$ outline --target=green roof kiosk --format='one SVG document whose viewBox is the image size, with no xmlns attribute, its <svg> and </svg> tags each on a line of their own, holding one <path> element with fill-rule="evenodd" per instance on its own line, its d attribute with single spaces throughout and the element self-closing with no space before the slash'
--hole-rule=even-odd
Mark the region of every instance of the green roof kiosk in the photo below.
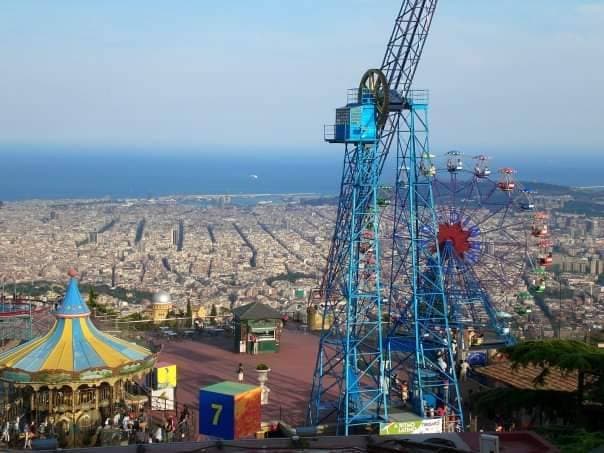
<svg viewBox="0 0 604 453">
<path fill-rule="evenodd" d="M 283 325 L 281 313 L 274 309 L 268 306 L 258 302 L 255 302 L 235 308 L 233 312 L 234 344 L 234 353 L 247 353 L 254 354 L 278 352 Z"/>
</svg>

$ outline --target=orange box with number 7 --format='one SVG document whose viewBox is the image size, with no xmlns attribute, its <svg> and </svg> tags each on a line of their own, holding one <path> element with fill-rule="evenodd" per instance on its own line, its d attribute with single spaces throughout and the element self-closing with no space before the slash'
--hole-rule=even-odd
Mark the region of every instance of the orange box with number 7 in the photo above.
<svg viewBox="0 0 604 453">
<path fill-rule="evenodd" d="M 253 436 L 261 428 L 261 387 L 227 381 L 215 384 L 201 388 L 199 394 L 199 432 L 205 435 L 217 437 L 227 440 L 234 440 Z"/>
</svg>

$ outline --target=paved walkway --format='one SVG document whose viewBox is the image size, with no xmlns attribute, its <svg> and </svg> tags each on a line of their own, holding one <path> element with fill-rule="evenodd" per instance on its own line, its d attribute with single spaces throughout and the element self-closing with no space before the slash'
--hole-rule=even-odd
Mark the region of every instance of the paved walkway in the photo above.
<svg viewBox="0 0 604 453">
<path fill-rule="evenodd" d="M 160 357 L 161 362 L 176 363 L 178 372 L 177 399 L 179 404 L 187 404 L 196 411 L 198 407 L 198 388 L 225 380 L 237 381 L 237 366 L 242 362 L 244 370 L 244 383 L 258 385 L 256 367 L 260 363 L 266 363 L 271 369 L 267 385 L 271 391 L 269 404 L 262 407 L 262 417 L 264 421 L 279 419 L 294 425 L 303 424 L 310 394 L 318 344 L 318 336 L 288 328 L 282 335 L 280 353 L 267 353 L 259 355 L 239 354 L 233 353 L 233 337 L 203 337 L 199 339 L 166 342 Z"/>
</svg>

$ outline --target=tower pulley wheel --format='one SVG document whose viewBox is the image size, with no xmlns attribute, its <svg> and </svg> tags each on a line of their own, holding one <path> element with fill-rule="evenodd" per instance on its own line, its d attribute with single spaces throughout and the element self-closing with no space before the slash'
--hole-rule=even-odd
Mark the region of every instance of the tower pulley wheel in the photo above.
<svg viewBox="0 0 604 453">
<path fill-rule="evenodd" d="M 358 102 L 363 103 L 364 97 L 368 94 L 372 96 L 374 100 L 376 109 L 376 122 L 378 129 L 382 129 L 386 122 L 389 112 L 389 87 L 386 77 L 382 71 L 378 69 L 368 69 L 362 77 L 359 87 L 358 96 Z"/>
</svg>

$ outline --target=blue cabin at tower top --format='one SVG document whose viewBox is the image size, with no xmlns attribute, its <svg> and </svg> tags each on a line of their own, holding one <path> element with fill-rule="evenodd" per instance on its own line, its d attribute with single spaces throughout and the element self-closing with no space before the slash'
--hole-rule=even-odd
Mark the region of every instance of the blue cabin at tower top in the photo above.
<svg viewBox="0 0 604 453">
<path fill-rule="evenodd" d="M 354 92 L 353 96 L 349 92 L 349 101 L 346 106 L 336 109 L 335 121 L 335 125 L 326 125 L 324 132 L 325 141 L 332 143 L 375 143 L 377 139 L 376 108 L 373 96 L 369 94 L 361 97 L 360 102 L 358 102 L 357 90 L 350 90 Z"/>
</svg>

